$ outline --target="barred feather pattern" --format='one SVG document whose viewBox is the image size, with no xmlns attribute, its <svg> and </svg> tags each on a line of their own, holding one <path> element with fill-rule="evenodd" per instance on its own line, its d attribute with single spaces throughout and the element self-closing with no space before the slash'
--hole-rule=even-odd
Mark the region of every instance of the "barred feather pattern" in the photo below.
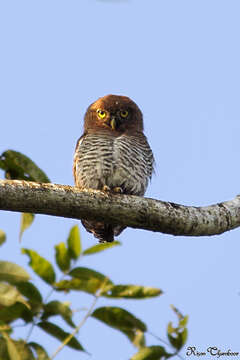
<svg viewBox="0 0 240 360">
<path fill-rule="evenodd" d="M 124 134 L 118 137 L 114 137 L 107 134 L 88 134 L 79 139 L 76 149 L 74 160 L 75 168 L 74 174 L 76 186 L 95 189 L 102 189 L 105 184 L 111 188 L 121 187 L 124 194 L 132 194 L 141 196 L 145 193 L 148 183 L 149 178 L 151 178 L 153 165 L 153 155 L 144 134 L 140 133 L 135 136 L 125 135 Z"/>
<path fill-rule="evenodd" d="M 110 134 L 102 133 L 87 134 L 82 136 L 77 143 L 74 159 L 74 176 L 76 186 L 85 188 L 102 189 L 106 185 L 110 188 L 121 187 L 124 194 L 129 194 L 143 196 L 145 192 L 153 170 L 153 154 L 145 136 L 142 132 L 138 132 L 133 135 L 120 134 L 122 135 L 115 137 Z M 98 222 L 83 220 L 82 222 L 86 229 L 97 237 L 100 242 L 110 241 L 114 240 L 113 236 L 119 235 L 124 228 L 120 226 L 113 226 L 110 224 L 105 224 Z"/>
</svg>

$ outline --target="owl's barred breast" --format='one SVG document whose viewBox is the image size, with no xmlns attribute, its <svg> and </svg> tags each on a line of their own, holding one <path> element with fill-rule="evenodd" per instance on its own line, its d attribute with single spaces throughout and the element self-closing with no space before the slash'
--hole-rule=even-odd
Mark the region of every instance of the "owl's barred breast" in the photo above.
<svg viewBox="0 0 240 360">
<path fill-rule="evenodd" d="M 128 136 L 123 134 L 117 137 L 114 137 L 107 134 L 88 134 L 79 139 L 76 149 L 74 162 L 75 164 L 75 182 L 77 186 L 87 188 L 102 189 L 105 184 L 111 188 L 117 187 L 121 187 L 124 193 L 143 196 L 148 185 L 148 181 L 152 174 L 153 160 L 152 152 L 145 137 L 141 132 L 135 136 Z"/>
</svg>

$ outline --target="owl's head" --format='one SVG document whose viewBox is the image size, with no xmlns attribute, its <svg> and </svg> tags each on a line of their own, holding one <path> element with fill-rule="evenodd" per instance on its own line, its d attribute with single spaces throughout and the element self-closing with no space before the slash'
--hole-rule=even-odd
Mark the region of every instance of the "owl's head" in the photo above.
<svg viewBox="0 0 240 360">
<path fill-rule="evenodd" d="M 89 106 L 85 115 L 84 124 L 85 132 L 91 130 L 95 131 L 99 129 L 116 135 L 127 132 L 129 133 L 137 131 L 143 131 L 143 121 L 142 114 L 140 110 L 136 104 L 129 98 L 125 96 L 111 95 L 107 95 L 100 98 L 95 102 Z"/>
</svg>

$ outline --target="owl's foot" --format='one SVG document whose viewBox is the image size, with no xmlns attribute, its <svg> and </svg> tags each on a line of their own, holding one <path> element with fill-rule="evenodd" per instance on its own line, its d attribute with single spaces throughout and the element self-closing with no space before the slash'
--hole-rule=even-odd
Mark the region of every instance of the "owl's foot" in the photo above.
<svg viewBox="0 0 240 360">
<path fill-rule="evenodd" d="M 105 185 L 104 185 L 102 189 L 102 191 L 109 193 L 111 192 L 117 194 L 121 194 L 123 193 L 123 189 L 120 187 L 115 187 L 111 189 L 109 186 Z"/>
<path fill-rule="evenodd" d="M 112 190 L 114 193 L 121 194 L 123 193 L 123 189 L 120 187 L 114 187 Z"/>
<path fill-rule="evenodd" d="M 111 190 L 111 188 L 109 186 L 105 185 L 104 185 L 102 189 L 104 192 L 110 192 Z"/>
</svg>

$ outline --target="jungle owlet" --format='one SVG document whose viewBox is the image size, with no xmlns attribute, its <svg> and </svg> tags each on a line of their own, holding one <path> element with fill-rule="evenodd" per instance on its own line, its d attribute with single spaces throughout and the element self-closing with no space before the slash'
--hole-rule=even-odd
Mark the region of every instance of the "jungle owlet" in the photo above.
<svg viewBox="0 0 240 360">
<path fill-rule="evenodd" d="M 153 154 L 146 138 L 143 132 L 143 119 L 141 111 L 138 107 L 130 98 L 124 96 L 108 95 L 99 99 L 88 107 L 84 120 L 84 132 L 77 143 L 74 158 L 74 164 L 73 168 L 75 183 L 77 187 L 97 189 L 101 190 L 133 195 L 143 196 L 145 192 L 153 170 Z M 117 236 L 125 227 L 94 221 L 83 220 L 82 223 L 87 231 L 91 232 L 101 242 L 110 242 L 114 240 L 114 235 Z"/>
</svg>

